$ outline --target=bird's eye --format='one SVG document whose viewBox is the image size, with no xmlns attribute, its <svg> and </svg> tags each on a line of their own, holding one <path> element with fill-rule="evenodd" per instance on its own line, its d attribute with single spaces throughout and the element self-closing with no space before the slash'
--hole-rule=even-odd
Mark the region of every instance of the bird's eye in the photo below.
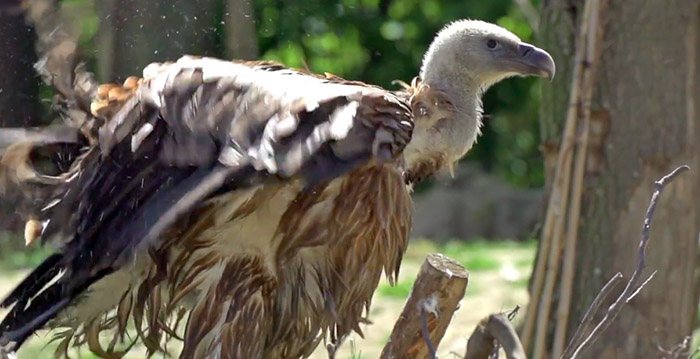
<svg viewBox="0 0 700 359">
<path fill-rule="evenodd" d="M 490 49 L 494 49 L 498 46 L 498 42 L 497 41 L 493 39 L 489 39 L 487 42 L 487 47 Z"/>
</svg>

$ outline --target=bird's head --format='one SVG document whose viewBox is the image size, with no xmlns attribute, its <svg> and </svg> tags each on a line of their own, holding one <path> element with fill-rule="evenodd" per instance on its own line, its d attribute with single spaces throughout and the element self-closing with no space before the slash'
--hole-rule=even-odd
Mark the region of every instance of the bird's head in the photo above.
<svg viewBox="0 0 700 359">
<path fill-rule="evenodd" d="M 422 178 L 444 167 L 449 167 L 465 155 L 475 142 L 481 123 L 481 95 L 492 85 L 506 78 L 514 76 L 537 76 L 552 79 L 555 73 L 555 65 L 553 59 L 546 51 L 521 41 L 516 35 L 497 25 L 475 20 L 461 20 L 448 25 L 438 33 L 425 55 L 420 75 L 422 85 L 413 91 L 412 104 L 416 118 L 416 125 L 412 138 L 404 152 L 410 178 Z"/>
<path fill-rule="evenodd" d="M 507 77 L 516 76 L 538 76 L 553 79 L 555 72 L 555 65 L 553 59 L 547 52 L 532 45 L 521 41 L 518 37 L 509 31 L 497 25 L 477 20 L 461 20 L 448 25 L 437 34 L 425 56 L 420 76 L 428 83 L 446 81 L 468 81 L 461 86 L 477 86 L 483 90 Z"/>
</svg>

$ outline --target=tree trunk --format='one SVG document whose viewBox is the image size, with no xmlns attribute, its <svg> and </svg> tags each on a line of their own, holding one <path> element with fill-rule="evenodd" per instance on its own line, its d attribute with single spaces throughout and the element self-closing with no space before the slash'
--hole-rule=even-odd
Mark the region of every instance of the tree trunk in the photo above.
<svg viewBox="0 0 700 359">
<path fill-rule="evenodd" d="M 38 90 L 39 80 L 33 68 L 34 63 L 37 59 L 34 50 L 34 33 L 31 27 L 26 24 L 23 14 L 0 10 L 0 62 L 0 127 L 15 127 L 37 125 L 38 117 Z"/>
<path fill-rule="evenodd" d="M 226 55 L 227 59 L 255 60 L 258 56 L 258 50 L 257 35 L 255 23 L 253 0 L 226 0 L 226 11 L 224 15 L 226 34 Z"/>
<path fill-rule="evenodd" d="M 175 61 L 184 54 L 219 56 L 223 51 L 217 51 L 217 44 L 221 49 L 220 34 L 217 30 L 217 17 L 221 11 L 221 0 L 182 0 L 164 1 L 142 0 L 105 0 L 97 3 L 100 26 L 97 39 L 98 51 L 98 76 L 101 81 L 120 81 L 131 75 L 140 76 L 144 67 L 152 62 Z"/>
<path fill-rule="evenodd" d="M 611 1 L 604 17 L 605 34 L 592 105 L 591 129 L 576 260 L 576 277 L 568 332 L 570 337 L 586 309 L 606 281 L 618 271 L 629 277 L 636 264 L 636 248 L 639 240 L 644 212 L 653 188 L 653 182 L 680 164 L 689 164 L 692 170 L 670 185 L 661 200 L 652 228 L 647 268 L 659 271 L 649 285 L 624 308 L 620 316 L 586 355 L 591 358 L 658 358 L 661 354 L 656 347 L 670 348 L 692 332 L 698 305 L 698 255 L 697 240 L 700 230 L 700 159 L 700 66 L 700 2 L 696 0 L 642 0 L 633 2 Z M 544 48 L 551 52 L 557 62 L 558 78 L 551 84 L 544 84 L 542 99 L 542 133 L 546 161 L 550 164 L 555 157 L 568 101 L 574 44 L 582 1 L 549 0 L 543 3 L 541 22 Z M 547 166 L 547 175 L 551 181 L 552 167 Z"/>
<path fill-rule="evenodd" d="M 18 127 L 39 125 L 38 97 L 39 81 L 33 68 L 36 58 L 34 50 L 34 33 L 31 27 L 26 24 L 23 13 L 16 11 L 9 11 L 5 9 L 0 11 L 0 127 Z M 22 224 L 19 218 L 15 215 L 12 203 L 17 199 L 8 194 L 7 196 L 0 195 L 0 230 L 20 230 Z M 20 246 L 22 241 L 16 241 Z M 0 236 L 0 240 L 7 237 Z"/>
</svg>

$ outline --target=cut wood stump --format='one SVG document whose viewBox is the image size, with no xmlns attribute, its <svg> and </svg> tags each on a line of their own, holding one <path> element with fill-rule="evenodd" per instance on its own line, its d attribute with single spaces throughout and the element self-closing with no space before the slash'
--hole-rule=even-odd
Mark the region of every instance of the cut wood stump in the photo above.
<svg viewBox="0 0 700 359">
<path fill-rule="evenodd" d="M 402 313 L 395 325 L 389 340 L 381 354 L 380 359 L 417 359 L 430 358 L 443 337 L 455 311 L 466 290 L 468 282 L 468 271 L 459 263 L 441 254 L 430 253 L 427 257 L 421 268 Z"/>
</svg>

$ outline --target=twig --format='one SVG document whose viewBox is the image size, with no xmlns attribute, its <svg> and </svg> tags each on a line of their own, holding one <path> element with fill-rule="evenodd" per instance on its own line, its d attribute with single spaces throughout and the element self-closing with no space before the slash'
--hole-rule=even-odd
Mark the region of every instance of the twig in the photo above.
<svg viewBox="0 0 700 359">
<path fill-rule="evenodd" d="M 507 317 L 509 321 L 513 321 L 519 312 L 521 308 L 519 305 L 516 305 L 515 308 L 508 313 Z"/>
<path fill-rule="evenodd" d="M 435 346 L 432 342 L 428 329 L 427 323 L 426 310 L 422 307 L 420 311 L 421 329 L 421 333 L 424 340 L 428 349 L 428 355 L 429 359 L 437 359 Z"/>
<path fill-rule="evenodd" d="M 686 336 L 683 341 L 675 346 L 671 349 L 667 350 L 657 345 L 658 350 L 666 355 L 669 355 L 669 357 L 664 356 L 663 359 L 681 359 L 679 358 L 689 359 L 693 358 L 696 354 L 700 352 L 700 348 L 693 351 L 691 351 L 690 346 L 692 337 Z"/>
<path fill-rule="evenodd" d="M 682 172 L 690 169 L 686 164 L 678 167 L 655 183 L 655 188 L 651 198 L 650 203 L 645 215 L 641 238 L 638 249 L 637 265 L 625 288 L 616 300 L 608 309 L 604 317 L 581 344 L 577 346 L 570 359 L 575 359 L 584 351 L 593 344 L 610 325 L 621 311 L 623 304 L 627 303 L 648 281 L 639 284 L 642 277 L 642 272 L 646 264 L 646 252 L 650 237 L 650 227 L 660 196 L 666 185 Z"/>
<path fill-rule="evenodd" d="M 623 276 L 619 271 L 611 278 L 597 295 L 592 303 L 587 310 L 581 322 L 577 328 L 564 353 L 560 358 L 569 358 L 575 348 L 579 346 L 585 335 L 589 334 L 590 328 L 593 323 L 594 316 L 598 311 L 603 302 L 607 299 L 613 290 L 618 287 L 621 282 Z"/>
</svg>

